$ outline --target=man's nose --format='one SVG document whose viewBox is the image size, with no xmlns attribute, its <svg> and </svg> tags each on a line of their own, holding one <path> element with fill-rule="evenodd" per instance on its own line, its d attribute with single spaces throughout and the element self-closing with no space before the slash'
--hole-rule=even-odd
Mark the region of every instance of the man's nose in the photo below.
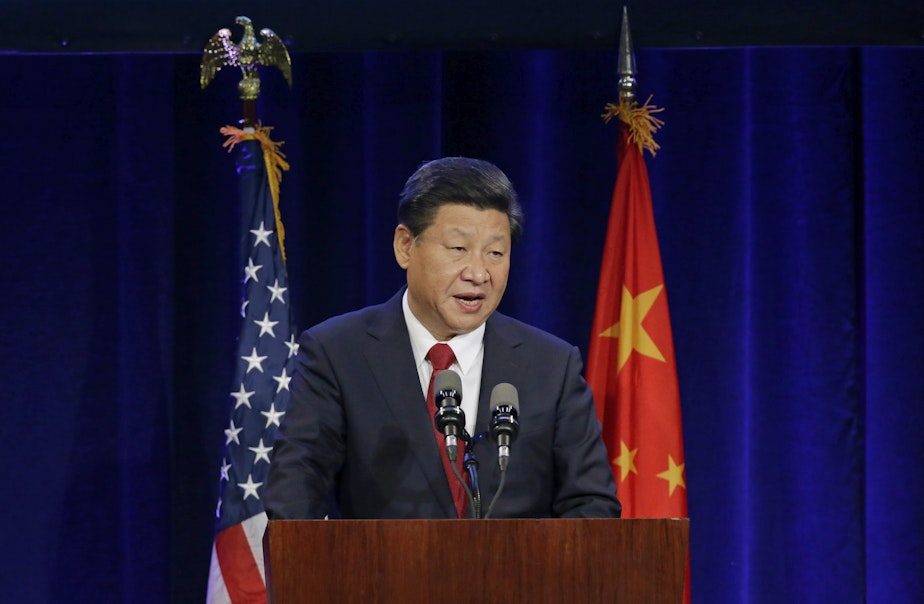
<svg viewBox="0 0 924 604">
<path fill-rule="evenodd" d="M 479 285 L 490 280 L 490 275 L 485 263 L 480 259 L 473 259 L 469 264 L 466 270 L 463 274 L 463 278 Z"/>
</svg>

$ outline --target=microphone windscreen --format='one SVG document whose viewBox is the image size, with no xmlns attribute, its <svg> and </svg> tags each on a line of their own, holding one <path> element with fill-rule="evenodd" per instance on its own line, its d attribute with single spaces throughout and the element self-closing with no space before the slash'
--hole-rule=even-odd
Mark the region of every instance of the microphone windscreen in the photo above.
<svg viewBox="0 0 924 604">
<path fill-rule="evenodd" d="M 518 412 L 519 411 L 518 402 L 518 391 L 512 384 L 506 383 L 500 383 L 493 388 L 490 399 L 491 408 L 494 409 L 501 405 L 509 405 Z"/>
<path fill-rule="evenodd" d="M 458 373 L 453 370 L 448 369 L 437 372 L 434 378 L 434 394 L 444 390 L 453 390 L 457 392 L 459 399 L 461 399 L 462 389 L 462 383 L 461 378 Z"/>
</svg>

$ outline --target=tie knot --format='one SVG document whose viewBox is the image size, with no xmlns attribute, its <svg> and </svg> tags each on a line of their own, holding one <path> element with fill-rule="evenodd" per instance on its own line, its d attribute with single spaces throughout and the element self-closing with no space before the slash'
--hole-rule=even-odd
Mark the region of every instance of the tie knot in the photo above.
<svg viewBox="0 0 924 604">
<path fill-rule="evenodd" d="M 455 356 L 453 351 L 449 345 L 441 343 L 437 343 L 428 351 L 427 358 L 431 363 L 434 372 L 447 369 L 452 365 L 455 360 Z"/>
</svg>

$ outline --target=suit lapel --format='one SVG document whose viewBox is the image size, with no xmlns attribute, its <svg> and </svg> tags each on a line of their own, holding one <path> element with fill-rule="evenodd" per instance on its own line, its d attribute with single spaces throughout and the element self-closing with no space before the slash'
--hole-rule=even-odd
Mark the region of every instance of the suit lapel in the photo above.
<svg viewBox="0 0 924 604">
<path fill-rule="evenodd" d="M 493 388 L 499 383 L 506 382 L 518 388 L 525 374 L 525 365 L 516 350 L 522 342 L 512 334 L 507 316 L 495 312 L 486 323 L 484 343 L 484 357 L 478 411 L 475 430 L 477 434 L 488 430 L 491 417 L 490 399 Z"/>
<path fill-rule="evenodd" d="M 448 517 L 455 517 L 455 509 L 441 460 L 442 453 L 437 446 L 432 416 L 426 409 L 426 401 L 422 393 L 401 305 L 403 290 L 382 306 L 382 312 L 374 316 L 366 330 L 371 340 L 364 353 L 375 380 L 381 400 L 388 406 L 394 421 L 405 432 L 407 440 L 425 478 L 438 502 Z"/>
</svg>

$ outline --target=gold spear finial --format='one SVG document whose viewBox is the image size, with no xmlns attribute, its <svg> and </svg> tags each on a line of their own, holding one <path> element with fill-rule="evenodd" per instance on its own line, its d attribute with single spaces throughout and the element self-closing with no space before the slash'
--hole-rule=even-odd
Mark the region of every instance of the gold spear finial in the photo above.
<svg viewBox="0 0 924 604">
<path fill-rule="evenodd" d="M 244 30 L 240 43 L 236 44 L 231 41 L 231 31 L 223 27 L 211 37 L 204 48 L 200 69 L 200 84 L 203 89 L 208 85 L 222 67 L 227 66 L 240 67 L 243 76 L 238 85 L 239 95 L 244 104 L 244 126 L 253 126 L 255 122 L 254 113 L 254 103 L 260 93 L 260 81 L 256 65 L 275 66 L 279 68 L 291 88 L 292 82 L 291 61 L 284 43 L 271 29 L 265 28 L 259 31 L 264 40 L 261 44 L 257 41 L 251 20 L 244 16 L 237 16 L 236 23 L 243 26 Z"/>
</svg>

